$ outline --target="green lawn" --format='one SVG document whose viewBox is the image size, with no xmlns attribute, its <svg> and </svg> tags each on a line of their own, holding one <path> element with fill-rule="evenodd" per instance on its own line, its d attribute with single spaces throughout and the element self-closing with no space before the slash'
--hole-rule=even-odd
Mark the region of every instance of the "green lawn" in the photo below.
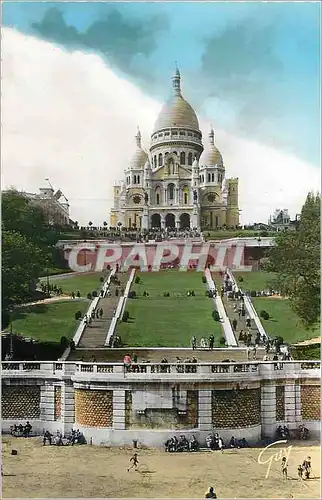
<svg viewBox="0 0 322 500">
<path fill-rule="evenodd" d="M 238 284 L 243 291 L 248 290 L 252 290 L 259 291 L 264 290 L 269 288 L 271 282 L 276 277 L 275 273 L 271 273 L 260 271 L 254 271 L 252 272 L 234 272 L 233 274 Z M 241 283 L 238 279 L 240 277 L 244 278 Z"/>
<path fill-rule="evenodd" d="M 87 294 L 99 289 L 101 285 L 100 279 L 103 275 L 103 273 L 89 273 L 91 274 L 84 273 L 84 275 L 79 275 L 75 276 L 67 275 L 63 277 L 57 277 L 53 276 L 49 277 L 49 283 L 54 285 L 55 283 L 58 287 L 62 287 L 63 293 L 66 294 L 71 294 L 69 293 L 80 291 L 82 297 L 88 296 Z M 40 282 L 47 283 L 47 278 L 43 278 Z"/>
<path fill-rule="evenodd" d="M 203 273 L 193 271 L 189 272 L 165 271 L 146 273 L 135 273 L 142 279 L 142 284 L 133 284 L 131 290 L 135 290 L 138 298 L 128 300 L 126 308 L 131 316 L 128 323 L 118 323 L 117 332 L 121 337 L 123 343 L 130 346 L 161 347 L 179 347 L 190 346 L 191 335 L 196 335 L 198 343 L 202 337 L 208 337 L 212 333 L 215 337 L 215 344 L 219 346 L 219 340 L 223 334 L 219 323 L 215 322 L 211 315 L 214 308 L 212 300 L 205 296 L 206 286 L 202 281 Z M 186 296 L 187 290 L 194 290 L 196 297 L 190 297 Z M 149 297 L 143 297 L 144 289 L 149 293 Z M 170 297 L 163 297 L 164 292 L 170 292 Z"/>
<path fill-rule="evenodd" d="M 290 307 L 290 303 L 288 299 L 257 297 L 251 299 L 256 309 L 258 314 L 263 310 L 267 311 L 270 316 L 270 320 L 265 320 L 261 319 L 264 328 L 270 336 L 282 336 L 286 342 L 294 343 L 312 338 L 319 335 L 319 326 L 314 330 L 306 330 L 300 322 L 296 315 Z"/>
<path fill-rule="evenodd" d="M 79 323 L 74 316 L 79 309 L 83 314 L 87 309 L 90 301 L 82 299 L 83 300 L 68 300 L 54 303 L 42 304 L 20 308 L 15 311 L 14 318 L 12 325 L 12 332 L 21 334 L 26 337 L 30 337 L 42 341 L 46 341 L 59 342 L 62 336 L 72 338 Z"/>
</svg>

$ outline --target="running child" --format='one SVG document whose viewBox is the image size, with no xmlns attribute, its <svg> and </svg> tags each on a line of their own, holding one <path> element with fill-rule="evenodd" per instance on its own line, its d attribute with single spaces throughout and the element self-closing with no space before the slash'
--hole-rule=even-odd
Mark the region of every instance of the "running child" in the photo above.
<svg viewBox="0 0 322 500">
<path fill-rule="evenodd" d="M 133 463 L 130 468 L 127 469 L 128 473 L 134 466 L 135 470 L 137 470 L 137 466 L 139 462 L 138 459 L 137 453 L 136 453 L 131 457 L 130 462 L 130 463 L 133 462 Z"/>
<path fill-rule="evenodd" d="M 282 460 L 281 465 L 281 469 L 282 475 L 286 480 L 287 478 L 287 469 L 288 465 L 287 462 L 286 457 L 283 457 Z"/>
</svg>

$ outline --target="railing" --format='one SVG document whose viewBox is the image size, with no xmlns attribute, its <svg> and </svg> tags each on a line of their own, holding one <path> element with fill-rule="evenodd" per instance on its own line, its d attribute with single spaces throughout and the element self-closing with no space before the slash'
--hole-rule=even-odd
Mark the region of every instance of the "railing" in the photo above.
<svg viewBox="0 0 322 500">
<path fill-rule="evenodd" d="M 104 346 L 109 346 L 112 338 L 114 334 L 117 323 L 117 322 L 122 316 L 128 299 L 128 295 L 135 275 L 135 271 L 134 267 L 131 271 L 130 275 L 125 288 L 124 294 L 119 300 L 115 315 L 112 319 L 108 330 L 107 335 Z"/>
<path fill-rule="evenodd" d="M 98 362 L 94 363 L 78 362 L 1 362 L 2 377 L 7 378 L 11 376 L 24 378 L 29 376 L 46 378 L 55 375 L 59 376 L 63 375 L 77 378 L 81 374 L 90 377 L 109 375 L 114 380 L 119 377 L 131 379 L 142 378 L 148 382 L 153 379 L 163 377 L 167 378 L 171 376 L 175 377 L 182 375 L 201 380 L 210 377 L 215 379 L 219 376 L 224 376 L 226 380 L 231 376 L 235 377 L 240 375 L 261 378 L 297 377 L 302 376 L 316 378 L 320 378 L 321 362 L 314 360 L 310 361 L 274 361 L 260 362 L 256 361 L 242 362 L 188 363 L 154 363 L 146 362 L 133 364 L 128 368 L 122 363 L 108 363 Z"/>
<path fill-rule="evenodd" d="M 225 310 L 221 297 L 217 293 L 216 297 L 213 297 L 213 301 L 215 302 L 219 315 L 222 320 L 222 325 L 227 344 L 230 346 L 236 347 L 238 345 L 235 336 L 230 322 Z M 217 292 L 216 286 L 213 280 L 209 269 L 205 269 L 205 275 L 207 282 L 209 290 L 216 290 Z"/>
<path fill-rule="evenodd" d="M 245 307 L 249 316 L 254 322 L 258 331 L 261 335 L 262 338 L 268 339 L 268 336 L 264 328 L 256 311 L 250 298 L 246 295 L 244 295 L 244 299 Z M 236 287 L 236 291 L 240 291 L 242 294 L 242 290 L 239 288 L 235 278 L 230 270 L 231 269 L 227 269 L 227 273 L 234 286 Z"/>
</svg>

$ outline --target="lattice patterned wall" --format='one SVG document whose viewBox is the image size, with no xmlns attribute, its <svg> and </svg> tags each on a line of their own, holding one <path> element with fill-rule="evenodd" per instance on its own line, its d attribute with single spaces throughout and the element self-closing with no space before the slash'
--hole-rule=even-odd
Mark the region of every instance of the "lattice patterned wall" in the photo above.
<svg viewBox="0 0 322 500">
<path fill-rule="evenodd" d="M 302 419 L 305 420 L 320 420 L 321 414 L 321 397 L 320 386 L 312 385 L 301 385 L 301 397 Z"/>
<path fill-rule="evenodd" d="M 192 391 L 187 391 L 187 424 L 189 424 L 191 428 L 198 427 L 198 399 L 199 391 L 195 390 L 190 390 Z"/>
<path fill-rule="evenodd" d="M 2 419 L 20 420 L 27 419 L 38 419 L 40 416 L 40 386 L 26 385 L 21 385 L 17 386 L 11 385 L 2 385 Z"/>
<path fill-rule="evenodd" d="M 285 407 L 284 402 L 285 390 L 284 386 L 278 385 L 276 387 L 276 421 L 284 421 L 285 419 Z"/>
<path fill-rule="evenodd" d="M 54 419 L 56 420 L 60 420 L 61 416 L 61 387 L 55 387 L 54 390 L 55 407 L 54 410 Z"/>
<path fill-rule="evenodd" d="M 262 423 L 261 422 L 261 400 L 260 389 L 247 389 L 243 390 L 224 390 L 212 391 L 212 406 L 213 426 L 216 428 L 241 428 Z"/>
<path fill-rule="evenodd" d="M 127 428 L 131 427 L 132 423 L 132 392 L 130 391 L 125 391 L 125 428 Z"/>
<path fill-rule="evenodd" d="M 81 390 L 77 389 L 75 392 L 75 422 L 80 425 L 92 427 L 113 427 L 113 391 L 95 390 Z"/>
</svg>

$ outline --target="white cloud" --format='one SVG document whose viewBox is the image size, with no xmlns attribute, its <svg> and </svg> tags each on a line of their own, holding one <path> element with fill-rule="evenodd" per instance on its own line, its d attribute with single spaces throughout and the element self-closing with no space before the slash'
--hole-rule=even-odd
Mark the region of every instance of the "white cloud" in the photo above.
<svg viewBox="0 0 322 500">
<path fill-rule="evenodd" d="M 99 223 L 109 219 L 109 211 L 112 201 L 112 188 L 114 181 L 123 178 L 123 171 L 135 147 L 134 137 L 139 124 L 145 147 L 149 147 L 149 138 L 161 104 L 149 98 L 133 85 L 115 75 L 98 56 L 78 52 L 68 53 L 47 42 L 23 35 L 9 28 L 3 28 L 2 48 L 2 188 L 12 186 L 29 191 L 36 191 L 45 184 L 44 178 L 49 177 L 55 188 L 61 188 L 70 201 L 72 218 L 86 224 L 90 220 Z M 309 189 L 320 189 L 320 173 L 316 168 L 293 157 L 251 141 L 246 141 L 232 136 L 221 130 L 216 130 L 217 144 L 224 157 L 228 176 L 238 176 L 240 180 L 240 202 L 243 222 L 266 220 L 274 208 L 289 208 L 292 215 L 299 211 Z M 201 120 L 206 143 L 209 124 Z"/>
</svg>

